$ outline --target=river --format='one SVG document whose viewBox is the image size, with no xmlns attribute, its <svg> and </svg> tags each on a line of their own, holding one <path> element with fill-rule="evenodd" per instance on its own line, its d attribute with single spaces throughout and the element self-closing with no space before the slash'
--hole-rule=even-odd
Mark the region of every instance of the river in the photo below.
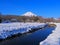
<svg viewBox="0 0 60 45">
<path fill-rule="evenodd" d="M 5 40 L 0 42 L 0 45 L 39 45 L 40 42 L 46 39 L 48 35 L 52 33 L 52 31 L 56 28 L 54 27 L 47 27 L 47 28 L 40 30 L 37 31 L 32 33 L 28 33 L 28 34 L 17 37 L 16 37 L 12 39 Z"/>
</svg>

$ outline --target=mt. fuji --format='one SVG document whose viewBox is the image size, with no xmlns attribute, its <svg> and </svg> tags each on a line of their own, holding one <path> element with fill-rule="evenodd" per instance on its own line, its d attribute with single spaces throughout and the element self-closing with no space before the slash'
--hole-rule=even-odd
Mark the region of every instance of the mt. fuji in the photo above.
<svg viewBox="0 0 60 45">
<path fill-rule="evenodd" d="M 33 16 L 37 16 L 37 15 L 31 12 L 25 12 L 27 13 L 23 14 L 23 16 L 27 16 L 32 17 Z"/>
</svg>

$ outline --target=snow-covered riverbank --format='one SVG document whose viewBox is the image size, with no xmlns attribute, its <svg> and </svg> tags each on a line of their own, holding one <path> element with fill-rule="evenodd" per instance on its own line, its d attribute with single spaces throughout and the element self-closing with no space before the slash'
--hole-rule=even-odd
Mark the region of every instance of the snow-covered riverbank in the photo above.
<svg viewBox="0 0 60 45">
<path fill-rule="evenodd" d="M 43 24 L 44 26 L 44 23 L 1 23 L 0 26 L 0 31 L 5 30 L 10 30 L 8 31 L 15 29 L 25 28 L 34 27 L 32 26 L 37 27 L 39 25 L 41 25 L 41 28 Z"/>
<path fill-rule="evenodd" d="M 45 27 L 43 26 L 47 24 L 43 23 L 21 23 L 18 22 L 14 23 L 1 23 L 0 26 L 0 40 L 2 38 L 3 39 L 7 38 L 7 37 L 18 33 L 22 33 L 27 32 L 32 28 L 41 27 Z"/>
<path fill-rule="evenodd" d="M 44 41 L 40 42 L 40 45 L 60 45 L 60 23 L 55 23 L 57 26 L 55 30 L 51 32 L 54 32 L 48 36 Z"/>
</svg>

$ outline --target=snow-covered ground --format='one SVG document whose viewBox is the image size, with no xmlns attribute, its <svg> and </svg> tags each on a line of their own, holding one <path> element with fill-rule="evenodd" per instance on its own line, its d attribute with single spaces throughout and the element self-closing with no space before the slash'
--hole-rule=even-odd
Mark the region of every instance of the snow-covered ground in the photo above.
<svg viewBox="0 0 60 45">
<path fill-rule="evenodd" d="M 28 31 L 32 28 L 39 27 L 44 27 L 45 23 L 26 23 L 20 22 L 22 23 L 19 22 L 15 22 L 17 23 L 0 23 L 0 38 L 3 38 L 4 39 L 8 37 L 9 36 L 19 33 L 23 33 Z"/>
<path fill-rule="evenodd" d="M 51 32 L 54 32 L 48 36 L 44 41 L 40 42 L 40 45 L 60 45 L 60 23 L 55 23 L 57 26 L 55 30 Z"/>
</svg>

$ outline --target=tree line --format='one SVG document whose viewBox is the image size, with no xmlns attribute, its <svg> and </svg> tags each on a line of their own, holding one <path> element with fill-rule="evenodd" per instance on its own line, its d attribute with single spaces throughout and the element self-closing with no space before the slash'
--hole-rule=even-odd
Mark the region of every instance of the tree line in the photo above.
<svg viewBox="0 0 60 45">
<path fill-rule="evenodd" d="M 9 21 L 13 22 L 15 21 L 11 19 L 16 19 L 18 23 L 19 22 L 39 22 L 43 23 L 44 21 L 44 23 L 49 22 L 60 22 L 60 19 L 57 20 L 52 17 L 50 18 L 44 18 L 41 16 L 31 16 L 33 17 L 26 16 L 22 16 L 10 15 L 1 15 L 0 13 L 0 23 L 3 21 L 9 20 Z"/>
</svg>

